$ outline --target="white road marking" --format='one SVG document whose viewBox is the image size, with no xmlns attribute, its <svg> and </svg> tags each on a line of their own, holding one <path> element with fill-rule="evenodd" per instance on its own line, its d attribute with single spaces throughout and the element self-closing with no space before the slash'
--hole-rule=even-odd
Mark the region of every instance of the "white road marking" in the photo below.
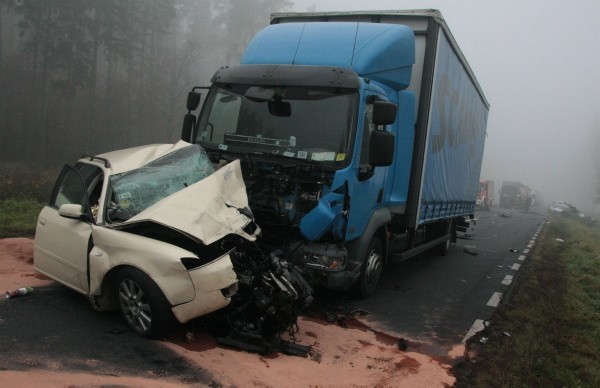
<svg viewBox="0 0 600 388">
<path fill-rule="evenodd" d="M 524 261 L 526 257 L 525 255 L 520 255 L 518 258 L 519 261 Z"/>
<path fill-rule="evenodd" d="M 516 263 L 512 265 L 511 268 L 511 269 L 515 270 L 519 270 L 521 265 L 521 264 Z"/>
<path fill-rule="evenodd" d="M 493 307 L 497 307 L 502 297 L 502 293 L 496 292 L 495 292 L 487 303 L 487 306 Z"/>
<path fill-rule="evenodd" d="M 533 244 L 528 244 L 527 247 L 529 249 L 531 249 L 533 246 Z"/>
<path fill-rule="evenodd" d="M 530 240 L 530 242 L 528 242 L 532 245 L 535 244 L 535 240 Z"/>
<path fill-rule="evenodd" d="M 523 252 L 524 254 L 528 254 L 529 253 L 529 249 L 524 249 Z"/>
<path fill-rule="evenodd" d="M 464 337 L 462 341 L 463 344 L 467 342 L 470 338 L 480 331 L 481 331 L 485 328 L 484 323 L 484 321 L 480 319 L 476 319 L 475 321 L 467 333 Z"/>
<path fill-rule="evenodd" d="M 501 283 L 504 285 L 510 285 L 512 283 L 513 277 L 512 275 L 506 275 L 504 279 L 503 279 Z"/>
</svg>

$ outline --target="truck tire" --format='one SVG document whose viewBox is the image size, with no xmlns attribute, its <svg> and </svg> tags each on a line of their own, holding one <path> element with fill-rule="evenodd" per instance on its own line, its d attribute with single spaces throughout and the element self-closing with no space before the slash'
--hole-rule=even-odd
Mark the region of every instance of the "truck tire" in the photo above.
<svg viewBox="0 0 600 388">
<path fill-rule="evenodd" d="M 158 338 L 166 333 L 171 328 L 175 321 L 170 305 L 163 293 L 153 280 L 147 275 L 141 271 L 132 267 L 126 267 L 118 272 L 116 279 L 116 294 L 118 306 L 120 307 L 121 314 L 129 327 L 137 334 L 146 338 Z"/>
<path fill-rule="evenodd" d="M 435 253 L 440 256 L 446 256 L 448 252 L 450 245 L 451 241 L 450 237 L 443 243 L 438 244 L 435 248 Z"/>
<path fill-rule="evenodd" d="M 383 269 L 382 245 L 380 240 L 377 236 L 373 236 L 370 242 L 363 261 L 360 274 L 356 288 L 357 295 L 361 298 L 367 298 L 373 295 L 375 291 Z"/>
</svg>

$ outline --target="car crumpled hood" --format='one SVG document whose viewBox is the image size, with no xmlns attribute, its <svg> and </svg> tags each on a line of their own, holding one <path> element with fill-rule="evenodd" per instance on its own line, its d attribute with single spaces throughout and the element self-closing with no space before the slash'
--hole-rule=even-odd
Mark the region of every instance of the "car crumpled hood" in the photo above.
<svg viewBox="0 0 600 388">
<path fill-rule="evenodd" d="M 235 160 L 219 169 L 209 176 L 159 201 L 117 227 L 150 221 L 166 226 L 191 236 L 205 244 L 208 245 L 232 233 L 237 234 L 251 241 L 255 240 L 260 231 L 258 228 L 252 235 L 242 230 L 253 220 L 248 216 L 241 213 L 238 209 L 249 209 L 245 185 L 243 181 L 239 159 Z"/>
</svg>

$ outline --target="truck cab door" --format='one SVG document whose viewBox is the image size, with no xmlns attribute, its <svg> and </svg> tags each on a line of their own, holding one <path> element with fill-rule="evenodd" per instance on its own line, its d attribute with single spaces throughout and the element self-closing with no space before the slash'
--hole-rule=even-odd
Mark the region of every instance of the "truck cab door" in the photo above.
<svg viewBox="0 0 600 388">
<path fill-rule="evenodd" d="M 77 291 L 87 294 L 89 290 L 88 275 L 88 254 L 92 225 L 88 189 L 80 170 L 72 166 L 66 165 L 63 169 L 56 183 L 49 205 L 43 208 L 39 216 L 36 231 L 34 250 L 34 268 L 39 272 L 44 274 Z M 59 214 L 59 207 L 65 204 L 72 204 L 81 205 L 84 216 L 78 219 L 68 218 Z M 87 165 L 101 171 L 97 167 Z"/>
<path fill-rule="evenodd" d="M 379 167 L 371 168 L 368 163 L 369 157 L 369 142 L 371 133 L 375 128 L 371 119 L 372 118 L 373 106 L 370 102 L 376 98 L 388 100 L 379 94 L 367 94 L 365 97 L 365 113 L 361 124 L 362 128 L 360 160 L 355 179 L 350 185 L 351 208 L 349 214 L 346 240 L 349 241 L 361 236 L 364 231 L 372 213 L 374 208 L 379 207 L 384 198 L 385 177 L 389 167 Z"/>
</svg>

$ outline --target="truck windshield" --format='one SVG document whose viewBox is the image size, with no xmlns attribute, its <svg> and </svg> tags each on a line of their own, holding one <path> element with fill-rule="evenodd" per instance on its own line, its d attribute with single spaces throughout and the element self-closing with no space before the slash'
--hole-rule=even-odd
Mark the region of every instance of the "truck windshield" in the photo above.
<svg viewBox="0 0 600 388">
<path fill-rule="evenodd" d="M 245 85 L 215 85 L 209 94 L 199 123 L 196 141 L 207 148 L 235 151 L 268 153 L 321 162 L 335 161 L 346 161 L 352 124 L 355 120 L 358 94 L 354 89 L 294 87 L 290 86 L 269 88 Z"/>
</svg>

